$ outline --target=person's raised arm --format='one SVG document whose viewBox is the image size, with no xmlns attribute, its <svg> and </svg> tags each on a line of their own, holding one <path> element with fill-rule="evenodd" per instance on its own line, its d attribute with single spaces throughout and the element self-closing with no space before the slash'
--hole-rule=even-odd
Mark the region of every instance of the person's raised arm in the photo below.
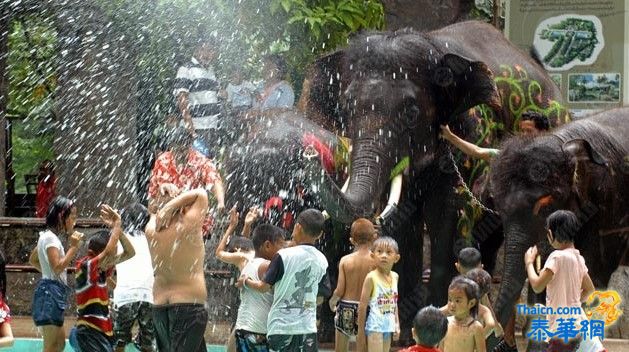
<svg viewBox="0 0 629 352">
<path fill-rule="evenodd" d="M 206 190 L 198 188 L 181 194 L 171 200 L 158 211 L 156 221 L 156 230 L 160 231 L 169 226 L 175 214 L 183 208 L 189 206 L 193 206 L 196 202 L 201 208 L 207 209 L 208 205 L 208 200 Z"/>
<path fill-rule="evenodd" d="M 50 266 L 54 273 L 57 275 L 61 274 L 70 264 L 75 257 L 77 253 L 79 245 L 84 235 L 78 231 L 74 231 L 69 240 L 69 244 L 70 246 L 64 257 L 60 257 L 60 252 L 58 248 L 53 246 L 49 246 L 46 250 L 47 255 Z"/>
<path fill-rule="evenodd" d="M 0 348 L 9 347 L 13 346 L 14 342 L 14 339 L 11 327 L 11 324 L 7 322 L 3 322 L 5 323 L 0 324 Z"/>
<path fill-rule="evenodd" d="M 216 198 L 217 202 L 217 210 L 218 214 L 221 214 L 225 207 L 225 200 L 224 189 L 222 181 L 223 180 L 219 178 L 214 181 L 213 189 L 212 190 L 213 194 Z"/>
<path fill-rule="evenodd" d="M 105 270 L 115 265 L 117 246 L 117 244 L 122 234 L 121 219 L 116 210 L 105 204 L 102 204 L 100 211 L 100 218 L 111 230 L 109 239 L 103 251 L 96 256 L 96 259 L 99 265 L 99 270 Z"/>
<path fill-rule="evenodd" d="M 329 301 L 329 306 L 331 311 L 334 312 L 336 311 L 336 306 L 339 300 L 341 299 L 345 292 L 346 278 L 345 280 L 344 264 L 345 262 L 343 257 L 339 262 L 338 269 L 338 274 L 337 285 Z"/>
<path fill-rule="evenodd" d="M 250 209 L 246 215 L 244 224 L 242 232 L 242 236 L 247 238 L 251 238 L 250 237 L 252 231 L 252 227 L 259 215 L 259 212 L 258 207 L 255 206 L 251 208 Z"/>
<path fill-rule="evenodd" d="M 535 293 L 541 293 L 545 289 L 547 285 L 553 277 L 554 274 L 553 271 L 546 267 L 543 268 L 539 275 L 535 272 L 534 263 L 535 259 L 538 253 L 536 246 L 529 248 L 525 254 L 525 258 L 524 258 L 526 270 L 530 285 Z"/>
<path fill-rule="evenodd" d="M 482 159 L 488 162 L 495 154 L 495 150 L 490 148 L 486 148 L 480 147 L 463 139 L 452 133 L 447 125 L 441 125 L 441 137 L 448 141 L 460 150 L 465 154 L 473 158 L 478 159 Z"/>
<path fill-rule="evenodd" d="M 367 315 L 367 310 L 371 296 L 374 286 L 372 275 L 368 274 L 364 280 L 361 295 L 358 311 L 358 334 L 356 339 L 357 349 L 359 351 L 366 351 L 367 344 L 366 343 L 366 335 L 365 330 Z"/>
<path fill-rule="evenodd" d="M 248 259 L 244 254 L 239 252 L 235 253 L 231 253 L 227 251 L 227 244 L 228 240 L 232 235 L 238 225 L 239 213 L 237 212 L 234 206 L 230 211 L 230 222 L 228 227 L 222 237 L 216 249 L 215 254 L 218 259 L 223 262 L 229 264 L 237 266 L 241 271 L 247 263 Z"/>
</svg>

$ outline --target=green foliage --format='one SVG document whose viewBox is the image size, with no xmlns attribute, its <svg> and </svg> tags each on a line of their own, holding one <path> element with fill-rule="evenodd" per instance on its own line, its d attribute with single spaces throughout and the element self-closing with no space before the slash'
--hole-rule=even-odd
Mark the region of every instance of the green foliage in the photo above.
<svg viewBox="0 0 629 352">
<path fill-rule="evenodd" d="M 54 92 L 56 85 L 56 75 L 54 63 L 56 46 L 56 34 L 52 27 L 51 23 L 40 17 L 25 17 L 12 23 L 9 34 L 9 53 L 7 61 L 8 67 L 9 85 L 7 107 L 12 129 L 12 166 L 15 177 L 15 188 L 17 193 L 25 193 L 24 175 L 36 172 L 41 161 L 45 159 L 53 159 L 52 146 L 53 136 L 50 130 Z"/>
</svg>

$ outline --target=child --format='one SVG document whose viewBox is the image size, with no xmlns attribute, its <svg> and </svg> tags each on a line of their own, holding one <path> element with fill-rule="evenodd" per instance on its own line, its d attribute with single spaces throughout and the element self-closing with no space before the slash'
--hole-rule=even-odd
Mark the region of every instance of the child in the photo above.
<svg viewBox="0 0 629 352">
<path fill-rule="evenodd" d="M 478 313 L 479 301 L 480 297 L 478 285 L 471 280 L 461 276 L 459 276 L 453 279 L 448 289 L 448 306 L 449 312 L 452 316 L 448 318 L 448 329 L 445 337 L 440 345 L 440 349 L 444 352 L 486 352 L 485 338 L 482 324 L 475 319 Z"/>
<path fill-rule="evenodd" d="M 236 115 L 249 109 L 253 106 L 255 96 L 257 92 L 256 86 L 251 82 L 243 79 L 242 68 L 237 68 L 233 70 L 230 81 L 225 90 L 227 97 L 227 101 Z"/>
<path fill-rule="evenodd" d="M 476 249 L 472 247 L 466 247 L 459 251 L 457 258 L 457 262 L 455 262 L 455 266 L 457 270 L 461 275 L 465 275 L 469 271 L 476 268 L 482 268 L 481 259 L 481 253 Z"/>
<path fill-rule="evenodd" d="M 216 249 L 215 252 L 217 259 L 227 264 L 235 265 L 239 273 L 241 273 L 246 264 L 254 259 L 255 253 L 253 243 L 249 238 L 240 236 L 231 236 L 238 225 L 239 214 L 234 206 L 230 211 L 230 223 Z M 252 207 L 245 219 L 245 225 L 243 231 L 249 235 L 251 224 L 257 219 L 257 209 Z M 233 330 L 226 343 L 227 352 L 232 352 L 236 351 L 236 342 Z"/>
<path fill-rule="evenodd" d="M 154 278 L 150 252 L 144 229 L 149 219 L 148 209 L 139 203 L 135 203 L 124 208 L 121 213 L 121 219 L 124 230 L 136 253 L 134 257 L 127 261 L 116 265 L 117 280 L 113 296 L 115 314 L 114 331 L 117 352 L 123 352 L 127 344 L 132 341 L 132 326 L 137 320 L 139 328 L 135 344 L 142 352 L 153 351 L 154 339 L 154 329 L 152 317 L 153 290 Z M 118 252 L 122 251 L 121 247 Z"/>
<path fill-rule="evenodd" d="M 375 240 L 371 249 L 371 255 L 376 263 L 376 269 L 372 270 L 365 278 L 362 289 L 359 310 L 358 326 L 359 330 L 357 342 L 359 352 L 365 350 L 363 345 L 366 337 L 368 352 L 389 352 L 393 333 L 397 333 L 399 329 L 399 318 L 397 306 L 398 294 L 398 274 L 390 270 L 400 258 L 397 242 L 392 237 L 384 236 Z"/>
<path fill-rule="evenodd" d="M 5 269 L 6 263 L 5 256 L 0 249 L 0 348 L 7 347 L 12 347 L 14 343 L 14 339 L 11 327 L 11 320 L 10 311 L 9 307 L 5 304 L 6 290 L 6 274 Z"/>
<path fill-rule="evenodd" d="M 271 292 L 262 293 L 244 286 L 240 291 L 240 299 L 241 303 L 238 310 L 237 320 L 235 326 L 235 338 L 238 352 L 263 352 L 268 351 L 267 332 L 267 320 L 273 301 L 273 296 Z M 279 227 L 269 224 L 261 224 L 254 229 L 252 240 L 255 251 L 255 257 L 246 264 L 242 270 L 242 274 L 259 281 L 266 274 L 270 261 L 280 249 L 285 248 L 284 231 Z"/>
<path fill-rule="evenodd" d="M 32 314 L 35 325 L 41 328 L 44 350 L 62 352 L 65 346 L 64 313 L 69 291 L 67 284 L 67 278 L 66 269 L 74 259 L 84 235 L 74 229 L 78 215 L 78 210 L 73 200 L 58 195 L 49 206 L 46 216 L 46 230 L 39 232 L 39 238 L 36 246 L 31 253 L 29 263 L 43 274 L 37 285 L 33 295 Z M 62 234 L 69 236 L 69 246 L 66 252 L 58 236 Z"/>
<path fill-rule="evenodd" d="M 335 352 L 342 352 L 348 351 L 349 340 L 352 336 L 356 336 L 358 331 L 358 309 L 362 286 L 365 278 L 370 271 L 374 269 L 375 265 L 375 261 L 371 256 L 370 248 L 377 235 L 376 231 L 371 221 L 361 218 L 353 222 L 350 231 L 350 242 L 355 248 L 354 252 L 342 257 L 339 263 L 339 270 L 337 286 L 329 302 L 330 308 L 336 314 L 334 319 L 336 331 L 335 342 Z"/>
<path fill-rule="evenodd" d="M 529 283 L 535 292 L 539 293 L 546 289 L 546 307 L 552 307 L 555 311 L 560 307 L 581 307 L 581 302 L 585 301 L 589 295 L 594 292 L 594 287 L 588 272 L 584 259 L 574 245 L 575 236 L 579 228 L 579 221 L 574 213 L 564 210 L 559 210 L 552 213 L 546 220 L 547 238 L 554 250 L 547 259 L 539 275 L 535 272 L 534 263 L 538 253 L 536 246 L 529 248 L 525 254 L 524 259 Z M 573 339 L 566 345 L 562 339 L 551 338 L 548 351 L 576 351 L 579 346 L 579 339 Z M 598 339 L 584 339 L 584 343 L 592 343 L 587 341 L 594 341 L 591 349 L 587 351 L 604 351 L 603 347 Z M 550 331 L 556 331 L 557 315 L 548 315 Z M 575 326 L 579 326 L 583 315 L 571 317 L 562 315 L 563 319 L 576 318 Z"/>
<path fill-rule="evenodd" d="M 115 265 L 133 257 L 135 253 L 133 246 L 127 237 L 122 231 L 120 215 L 113 209 L 105 204 L 101 206 L 101 218 L 112 232 L 104 230 L 98 232 L 89 239 L 87 255 L 77 261 L 75 268 L 76 296 L 78 316 L 74 334 L 80 351 L 104 351 L 113 352 L 112 330 L 113 326 L 109 313 L 109 295 L 106 283 L 111 276 Z M 118 240 L 120 241 L 123 251 L 121 255 L 116 254 Z"/>
<path fill-rule="evenodd" d="M 482 269 L 477 268 L 469 271 L 463 276 L 475 282 L 479 287 L 480 300 L 477 320 L 484 326 L 484 336 L 489 337 L 493 332 L 496 337 L 500 337 L 503 333 L 500 325 L 497 321 L 491 305 L 486 305 L 482 302 L 490 302 L 487 296 L 491 285 L 491 277 L 489 273 Z"/>
<path fill-rule="evenodd" d="M 307 209 L 300 213 L 296 220 L 292 235 L 295 246 L 282 249 L 274 256 L 262 281 L 255 280 L 244 274 L 239 281 L 239 285 L 243 285 L 262 292 L 268 292 L 272 286 L 274 290 L 273 301 L 268 317 L 267 324 L 268 330 L 267 334 L 269 351 L 296 352 L 310 352 L 318 350 L 316 318 L 316 307 L 319 302 L 318 296 L 329 297 L 330 293 L 329 280 L 326 271 L 328 265 L 326 257 L 314 247 L 315 241 L 322 235 L 325 221 L 323 214 L 315 209 Z"/>
<path fill-rule="evenodd" d="M 446 334 L 448 326 L 448 322 L 447 318 L 440 310 L 433 306 L 427 306 L 420 310 L 415 317 L 413 321 L 413 326 L 412 330 L 413 336 L 417 344 L 402 351 L 403 352 L 440 352 L 440 350 L 436 347 Z"/>
</svg>

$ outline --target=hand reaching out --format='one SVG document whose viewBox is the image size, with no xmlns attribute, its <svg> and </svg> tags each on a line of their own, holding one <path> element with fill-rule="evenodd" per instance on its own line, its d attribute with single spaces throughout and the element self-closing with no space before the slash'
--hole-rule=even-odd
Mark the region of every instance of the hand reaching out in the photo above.
<svg viewBox="0 0 629 352">
<path fill-rule="evenodd" d="M 538 254 L 538 251 L 536 246 L 532 246 L 534 247 L 530 247 L 526 252 L 524 258 L 525 265 L 532 264 L 533 264 Z"/>
<path fill-rule="evenodd" d="M 103 222 L 110 228 L 112 228 L 117 225 L 121 225 L 121 218 L 117 211 L 108 205 L 106 204 L 102 204 L 100 210 L 100 217 Z"/>
<path fill-rule="evenodd" d="M 70 237 L 69 239 L 69 243 L 70 247 L 78 247 L 80 243 L 84 238 L 84 234 L 80 232 L 76 231 L 74 231 Z"/>
<path fill-rule="evenodd" d="M 259 210 L 257 206 L 254 206 L 253 208 L 252 206 L 246 215 L 245 220 L 245 225 L 250 226 L 257 220 L 260 214 Z"/>
<path fill-rule="evenodd" d="M 229 215 L 229 228 L 233 229 L 237 227 L 239 218 L 239 214 L 237 211 L 235 206 L 231 208 Z"/>
</svg>

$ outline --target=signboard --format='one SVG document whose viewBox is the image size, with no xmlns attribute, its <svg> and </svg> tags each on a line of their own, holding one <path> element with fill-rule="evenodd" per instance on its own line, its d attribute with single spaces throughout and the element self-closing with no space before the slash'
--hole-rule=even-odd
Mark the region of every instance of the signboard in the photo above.
<svg viewBox="0 0 629 352">
<path fill-rule="evenodd" d="M 535 53 L 551 76 L 560 88 L 564 101 L 576 116 L 599 110 L 617 107 L 629 102 L 629 95 L 625 93 L 629 87 L 629 67 L 626 63 L 629 56 L 627 52 L 629 47 L 625 43 L 625 38 L 629 38 L 627 31 L 625 10 L 629 8 L 629 0 L 512 0 L 506 2 L 505 36 L 524 51 Z"/>
</svg>

